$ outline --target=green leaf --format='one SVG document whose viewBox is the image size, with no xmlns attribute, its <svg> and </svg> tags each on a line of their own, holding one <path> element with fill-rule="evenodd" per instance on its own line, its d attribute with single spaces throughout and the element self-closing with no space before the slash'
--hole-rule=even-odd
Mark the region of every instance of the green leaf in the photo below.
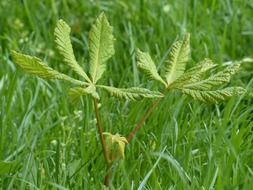
<svg viewBox="0 0 253 190">
<path fill-rule="evenodd" d="M 118 134 L 112 135 L 111 133 L 105 132 L 104 131 L 103 136 L 104 136 L 107 150 L 108 154 L 109 152 L 109 156 L 110 162 L 113 162 L 115 160 L 120 159 L 124 159 L 125 146 L 128 142 L 126 138 L 121 136 Z"/>
<path fill-rule="evenodd" d="M 156 80 L 160 82 L 166 86 L 166 82 L 162 79 L 158 73 L 157 69 L 152 59 L 148 53 L 142 52 L 139 49 L 137 52 L 137 63 L 138 67 L 144 71 L 151 79 Z"/>
<path fill-rule="evenodd" d="M 101 78 L 101 77 L 106 68 L 106 64 L 105 63 L 108 59 L 114 55 L 114 44 L 113 46 L 114 38 L 112 32 L 112 28 L 107 20 L 107 19 L 104 13 L 102 13 L 97 19 L 94 25 L 93 25 L 89 34 L 89 40 L 90 68 L 90 73 L 94 84 L 95 83 Z"/>
<path fill-rule="evenodd" d="M 238 95 L 245 93 L 245 89 L 244 89 L 241 87 L 228 87 L 223 89 L 217 90 L 204 91 L 200 90 L 185 89 L 181 89 L 183 93 L 188 95 L 192 97 L 196 100 L 203 101 L 201 102 L 208 103 L 212 103 L 216 104 L 220 102 L 220 101 L 224 101 L 224 100 L 233 96 Z"/>
<path fill-rule="evenodd" d="M 186 35 L 185 35 L 183 39 L 176 42 L 172 45 L 172 47 L 171 51 L 169 55 L 169 59 L 167 61 L 165 76 L 167 84 L 168 85 L 169 85 L 175 81 L 177 79 L 183 74 L 185 70 L 186 64 L 189 60 L 190 54 L 190 35 L 188 34 Z"/>
<path fill-rule="evenodd" d="M 57 71 L 56 71 L 51 68 L 46 64 L 42 62 L 39 58 L 15 52 L 16 51 L 12 51 L 12 55 L 14 59 L 15 64 L 16 63 L 24 70 L 28 73 L 33 75 L 38 76 L 45 79 L 58 79 L 62 74 Z"/>
<path fill-rule="evenodd" d="M 96 86 L 104 89 L 110 93 L 111 95 L 116 97 L 117 98 L 129 100 L 138 100 L 144 98 L 157 98 L 164 97 L 162 96 L 164 95 L 159 92 L 153 91 L 147 90 L 149 89 L 135 87 L 129 88 L 118 88 L 106 86 L 100 85 Z"/>
<path fill-rule="evenodd" d="M 46 64 L 42 62 L 42 60 L 36 57 L 34 57 L 16 52 L 17 51 L 12 51 L 12 56 L 14 60 L 15 63 L 17 64 L 24 70 L 28 73 L 39 77 L 45 79 L 58 79 L 67 81 L 75 84 L 82 85 L 86 85 L 87 83 L 80 81 L 74 79 L 53 69 Z"/>
<path fill-rule="evenodd" d="M 80 97 L 88 94 L 92 95 L 94 98 L 99 99 L 99 96 L 97 92 L 96 93 L 96 88 L 92 85 L 91 85 L 86 88 L 78 87 L 70 88 L 69 92 L 69 96 L 72 103 L 77 103 L 80 99 Z"/>
<path fill-rule="evenodd" d="M 63 20 L 59 20 L 57 23 L 54 33 L 55 37 L 55 41 L 57 45 L 57 49 L 58 49 L 60 54 L 63 56 L 64 60 L 75 72 L 83 77 L 86 81 L 91 82 L 89 78 L 82 68 L 77 62 L 75 57 L 74 54 L 71 42 L 70 35 L 71 30 L 67 23 L 66 24 Z"/>
<path fill-rule="evenodd" d="M 13 170 L 17 165 L 17 163 L 15 162 L 10 162 L 0 161 L 0 175 L 7 174 Z"/>
<path fill-rule="evenodd" d="M 213 88 L 226 83 L 230 81 L 231 76 L 238 70 L 240 65 L 239 64 L 235 64 L 231 66 L 224 69 L 224 70 L 205 79 L 203 79 L 203 74 L 207 71 L 216 66 L 209 61 L 205 61 L 200 64 L 200 65 L 188 70 L 185 74 L 176 81 L 175 88 L 179 89 L 180 90 L 184 93 L 191 96 L 192 97 L 197 100 L 199 100 L 206 103 L 213 103 L 217 104 L 217 103 L 233 96 L 241 94 L 245 92 L 244 88 L 238 87 L 230 87 L 222 89 L 214 90 L 212 90 Z"/>
<path fill-rule="evenodd" d="M 240 64 L 233 64 L 233 65 L 226 68 L 222 71 L 215 74 L 206 79 L 202 80 L 194 81 L 195 82 L 189 81 L 188 80 L 188 84 L 186 84 L 182 87 L 185 88 L 192 89 L 205 90 L 209 90 L 214 87 L 227 83 L 230 81 L 232 75 L 234 75 L 238 70 L 240 66 Z"/>
<path fill-rule="evenodd" d="M 217 66 L 217 65 L 212 62 L 211 60 L 206 58 L 206 59 L 203 60 L 195 66 L 187 70 L 181 77 L 176 80 L 172 86 L 175 87 L 177 87 L 182 86 L 187 84 L 191 84 L 195 82 L 199 81 L 203 79 L 203 75 L 208 71 L 213 68 Z"/>
</svg>

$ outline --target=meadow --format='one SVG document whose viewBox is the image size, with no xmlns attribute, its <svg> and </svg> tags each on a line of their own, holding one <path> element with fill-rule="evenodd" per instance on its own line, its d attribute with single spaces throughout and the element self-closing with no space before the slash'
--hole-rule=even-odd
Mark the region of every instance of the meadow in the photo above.
<svg viewBox="0 0 253 190">
<path fill-rule="evenodd" d="M 139 48 L 150 53 L 159 68 L 163 66 L 171 46 L 174 41 L 187 32 L 191 34 L 191 60 L 187 67 L 193 66 L 205 58 L 209 58 L 219 65 L 224 65 L 247 59 L 253 58 L 253 0 L 247 0 L 171 0 L 109 0 L 105 1 L 91 0 L 84 1 L 52 0 L 39 1 L 35 0 L 0 0 L 0 190 L 52 189 L 102 189 L 106 169 L 97 131 L 91 98 L 84 96 L 78 105 L 71 104 L 68 95 L 69 83 L 55 80 L 44 80 L 27 74 L 14 63 L 11 54 L 11 49 L 39 57 L 55 69 L 74 77 L 80 77 L 63 64 L 54 44 L 54 29 L 58 20 L 63 18 L 71 27 L 71 39 L 77 60 L 86 71 L 88 67 L 88 33 L 99 13 L 104 12 L 113 28 L 113 34 L 115 38 L 115 56 L 107 62 L 107 70 L 102 79 L 102 83 L 119 87 L 136 86 L 159 90 L 159 85 L 149 79 L 137 68 L 135 51 Z M 200 189 L 205 190 L 242 189 L 253 190 L 253 62 L 246 61 L 241 64 L 240 71 L 232 77 L 230 85 L 243 86 L 248 92 L 216 105 L 208 105 L 192 99 L 176 91 L 165 97 L 147 120 L 144 126 L 126 147 L 125 158 L 114 163 L 110 189 Z M 134 102 L 117 100 L 104 92 L 100 102 L 100 110 L 105 130 L 127 136 L 154 100 L 150 99 Z"/>
</svg>

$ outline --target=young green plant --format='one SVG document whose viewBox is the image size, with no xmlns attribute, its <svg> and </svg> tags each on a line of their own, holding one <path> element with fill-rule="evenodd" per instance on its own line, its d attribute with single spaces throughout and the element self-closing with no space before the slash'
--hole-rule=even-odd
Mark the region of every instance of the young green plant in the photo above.
<svg viewBox="0 0 253 190">
<path fill-rule="evenodd" d="M 57 71 L 50 67 L 39 58 L 12 51 L 12 55 L 16 63 L 27 72 L 45 79 L 56 79 L 68 81 L 74 85 L 69 91 L 69 96 L 74 103 L 79 100 L 82 95 L 89 95 L 92 97 L 98 132 L 103 152 L 107 165 L 107 173 L 104 183 L 107 187 L 109 184 L 110 172 L 112 164 L 116 160 L 124 157 L 125 145 L 130 142 L 137 132 L 144 124 L 146 120 L 155 109 L 164 95 L 162 94 L 166 94 L 171 90 L 178 90 L 185 94 L 190 96 L 205 103 L 217 103 L 226 99 L 232 96 L 244 93 L 244 89 L 240 87 L 228 87 L 224 88 L 224 84 L 228 83 L 231 77 L 239 68 L 240 64 L 234 64 L 220 71 L 213 74 L 209 71 L 218 66 L 208 59 L 205 59 L 195 66 L 186 71 L 186 64 L 189 60 L 190 56 L 190 35 L 185 35 L 183 39 L 176 41 L 172 46 L 168 59 L 165 63 L 164 68 L 164 72 L 160 75 L 157 70 L 155 64 L 150 55 L 139 50 L 137 52 L 137 61 L 138 67 L 144 71 L 150 78 L 161 83 L 164 87 L 161 93 L 143 88 L 134 87 L 128 88 L 119 88 L 98 84 L 106 68 L 106 62 L 114 55 L 114 38 L 112 33 L 112 29 L 103 12 L 93 25 L 89 34 L 89 63 L 90 67 L 88 75 L 77 62 L 73 50 L 70 37 L 71 28 L 62 20 L 58 21 L 54 32 L 55 38 L 56 46 L 65 63 L 76 73 L 81 76 L 84 80 L 78 80 Z M 100 96 L 98 89 L 105 90 L 115 97 L 130 100 L 136 100 L 144 98 L 157 98 L 141 119 L 130 133 L 127 138 L 123 137 L 118 134 L 113 135 L 108 132 L 103 132 L 103 124 L 98 107 L 98 103 Z"/>
<path fill-rule="evenodd" d="M 106 69 L 106 62 L 115 54 L 113 31 L 104 13 L 101 13 L 93 25 L 89 33 L 89 77 L 88 75 L 77 62 L 76 57 L 75 59 L 70 37 L 71 28 L 62 20 L 58 20 L 54 33 L 56 46 L 60 54 L 63 58 L 63 62 L 67 64 L 72 70 L 83 78 L 83 80 L 78 80 L 57 71 L 50 67 L 40 59 L 38 58 L 12 51 L 12 55 L 15 63 L 16 63 L 28 73 L 44 79 L 57 79 L 67 81 L 77 86 L 70 88 L 69 93 L 70 98 L 74 102 L 78 101 L 81 96 L 85 95 L 89 95 L 92 97 L 98 132 L 105 160 L 106 161 L 108 170 L 109 170 L 113 162 L 118 159 L 124 157 L 125 145 L 127 142 L 126 138 L 119 135 L 120 134 L 113 135 L 108 132 L 103 132 L 103 122 L 102 122 L 98 106 L 98 102 L 100 98 L 99 88 L 108 92 L 113 96 L 129 100 L 136 100 L 144 98 L 159 98 L 163 96 L 161 93 L 138 87 L 124 88 L 119 88 L 98 84 L 98 82 Z M 110 174 L 106 174 L 104 185 L 109 186 L 109 175 Z"/>
<path fill-rule="evenodd" d="M 235 95 L 239 95 L 245 92 L 245 89 L 241 87 L 224 87 L 230 80 L 232 75 L 234 75 L 238 70 L 240 66 L 240 63 L 236 63 L 226 67 L 222 71 L 216 72 L 209 72 L 218 66 L 209 59 L 205 59 L 190 69 L 186 70 L 186 65 L 190 58 L 190 35 L 186 34 L 182 39 L 177 41 L 172 45 L 171 50 L 165 63 L 163 71 L 161 75 L 159 74 L 155 64 L 151 57 L 148 53 L 137 50 L 137 64 L 140 69 L 151 79 L 157 81 L 163 85 L 163 90 L 162 90 L 165 95 L 172 90 L 178 90 L 185 94 L 190 96 L 194 99 L 205 103 L 212 104 L 216 104 L 229 98 Z M 127 141 L 130 142 L 137 132 L 144 124 L 146 120 L 155 109 L 162 98 L 163 97 L 159 97 L 150 107 L 127 137 Z"/>
</svg>

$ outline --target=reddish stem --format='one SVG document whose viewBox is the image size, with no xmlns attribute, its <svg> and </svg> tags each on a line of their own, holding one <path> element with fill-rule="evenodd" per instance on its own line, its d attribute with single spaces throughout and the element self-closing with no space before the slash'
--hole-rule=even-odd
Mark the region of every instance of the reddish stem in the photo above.
<svg viewBox="0 0 253 190">
<path fill-rule="evenodd" d="M 131 141 L 134 136 L 139 130 L 142 127 L 146 120 L 155 109 L 160 101 L 162 99 L 160 98 L 159 98 L 155 101 L 154 101 L 150 108 L 147 110 L 139 122 L 136 126 L 130 133 L 127 138 L 128 144 Z"/>
</svg>

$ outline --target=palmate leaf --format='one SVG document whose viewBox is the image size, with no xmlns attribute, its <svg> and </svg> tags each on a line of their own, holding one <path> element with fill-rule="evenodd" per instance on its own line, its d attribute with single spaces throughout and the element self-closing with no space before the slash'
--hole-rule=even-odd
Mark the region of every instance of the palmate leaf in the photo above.
<svg viewBox="0 0 253 190">
<path fill-rule="evenodd" d="M 169 59 L 167 60 L 165 76 L 167 84 L 168 85 L 169 85 L 175 81 L 177 79 L 184 73 L 186 65 L 186 62 L 188 62 L 190 55 L 190 35 L 188 34 L 186 35 L 185 35 L 183 39 L 176 42 L 172 45 L 172 47 L 171 51 L 169 55 Z"/>
<path fill-rule="evenodd" d="M 105 63 L 114 53 L 114 44 L 113 46 L 114 38 L 112 32 L 112 28 L 109 23 L 104 13 L 102 13 L 97 19 L 94 25 L 93 25 L 89 34 L 89 45 L 90 65 L 90 74 L 92 78 L 93 83 L 96 83 L 101 77 L 106 68 L 106 64 Z"/>
<path fill-rule="evenodd" d="M 104 131 L 103 135 L 105 139 L 107 151 L 108 151 L 109 155 L 110 162 L 112 162 L 118 159 L 124 159 L 125 151 L 125 146 L 128 142 L 126 138 L 121 136 L 118 134 L 112 135 L 111 133 L 105 132 Z"/>
<path fill-rule="evenodd" d="M 188 81 L 188 83 L 183 85 L 183 88 L 193 89 L 202 90 L 209 90 L 214 87 L 227 83 L 230 81 L 231 76 L 235 74 L 238 70 L 240 66 L 240 64 L 233 64 L 233 65 L 226 68 L 222 71 L 218 72 L 218 73 L 211 76 L 206 79 L 202 80 L 192 81 Z"/>
<path fill-rule="evenodd" d="M 188 95 L 197 100 L 201 101 L 205 103 L 212 103 L 216 104 L 222 101 L 235 95 L 239 95 L 245 93 L 245 89 L 244 89 L 240 87 L 228 87 L 223 89 L 217 90 L 210 90 L 206 91 L 189 89 L 185 88 L 186 89 L 181 89 L 183 93 Z"/>
<path fill-rule="evenodd" d="M 151 79 L 156 80 L 160 82 L 166 86 L 166 82 L 162 79 L 158 73 L 157 69 L 155 65 L 155 64 L 152 59 L 148 53 L 142 52 L 139 49 L 137 52 L 137 63 L 138 67 L 144 71 Z"/>
<path fill-rule="evenodd" d="M 15 64 L 16 63 L 24 70 L 28 73 L 39 77 L 45 79 L 58 79 L 63 80 L 79 85 L 86 85 L 87 83 L 80 81 L 76 80 L 72 78 L 53 69 L 46 64 L 42 62 L 42 60 L 36 57 L 34 57 L 16 52 L 17 51 L 12 51 L 12 56 L 14 60 Z"/>
<path fill-rule="evenodd" d="M 75 57 L 74 54 L 70 38 L 70 34 L 71 30 L 67 23 L 66 24 L 63 20 L 59 20 L 57 23 L 54 33 L 55 37 L 55 41 L 57 45 L 57 49 L 59 50 L 59 53 L 63 56 L 64 60 L 75 72 L 83 77 L 86 81 L 90 82 L 90 80 L 89 78 L 82 68 L 77 62 Z"/>
<path fill-rule="evenodd" d="M 104 89 L 110 93 L 111 95 L 116 97 L 117 98 L 129 100 L 136 100 L 144 98 L 157 98 L 164 97 L 162 96 L 164 95 L 159 92 L 153 91 L 147 90 L 149 89 L 135 87 L 129 88 L 118 88 L 106 86 L 100 85 L 97 87 L 100 87 Z"/>
<path fill-rule="evenodd" d="M 99 99 L 99 96 L 97 92 L 96 93 L 96 88 L 93 86 L 91 85 L 85 88 L 79 87 L 70 88 L 69 90 L 69 94 L 68 92 L 71 101 L 73 104 L 77 103 L 80 99 L 80 97 L 85 95 L 89 94 L 93 97 L 97 99 Z"/>
</svg>

